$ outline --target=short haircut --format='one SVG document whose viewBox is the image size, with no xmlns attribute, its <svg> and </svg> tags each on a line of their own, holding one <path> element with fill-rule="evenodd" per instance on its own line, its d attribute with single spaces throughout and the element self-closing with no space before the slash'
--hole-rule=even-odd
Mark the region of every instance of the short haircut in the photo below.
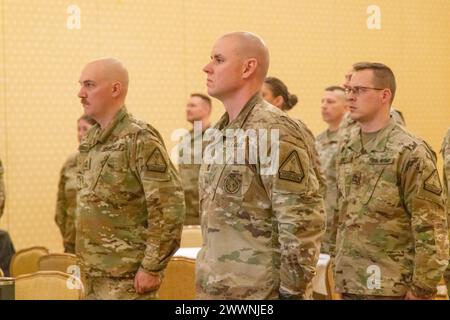
<svg viewBox="0 0 450 320">
<path fill-rule="evenodd" d="M 210 108 L 212 106 L 212 102 L 210 97 L 204 94 L 200 93 L 193 93 L 189 96 L 193 97 L 197 97 L 200 98 L 208 104 Z"/>
<path fill-rule="evenodd" d="M 391 103 L 394 99 L 396 91 L 396 82 L 394 74 L 392 70 L 387 66 L 381 63 L 365 62 L 360 62 L 353 65 L 353 71 L 372 70 L 373 72 L 373 82 L 376 87 L 383 88 L 389 88 L 392 94 Z"/>
</svg>

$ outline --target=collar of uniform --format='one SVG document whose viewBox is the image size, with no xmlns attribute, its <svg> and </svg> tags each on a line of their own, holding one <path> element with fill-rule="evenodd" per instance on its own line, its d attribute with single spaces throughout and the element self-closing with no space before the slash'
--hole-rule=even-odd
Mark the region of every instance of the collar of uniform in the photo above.
<svg viewBox="0 0 450 320">
<path fill-rule="evenodd" d="M 380 130 L 376 137 L 374 141 L 369 144 L 369 148 L 364 148 L 366 153 L 375 152 L 381 152 L 385 151 L 389 136 L 396 125 L 395 119 L 390 118 L 389 122 L 388 122 L 387 126 Z M 353 130 L 351 136 L 351 143 L 349 147 L 352 150 L 358 153 L 363 153 L 363 147 L 361 141 L 361 129 L 358 125 L 358 130 Z"/>
<path fill-rule="evenodd" d="M 329 130 L 328 129 L 323 132 L 323 133 L 319 135 L 317 139 L 320 140 L 321 144 L 325 145 L 334 143 L 338 143 L 338 137 L 340 133 L 339 130 L 334 132 L 335 133 L 334 137 L 330 138 L 329 134 Z"/>
<path fill-rule="evenodd" d="M 257 104 L 262 102 L 262 97 L 261 97 L 259 92 L 258 92 L 246 103 L 236 118 L 231 122 L 229 122 L 229 118 L 228 113 L 225 113 L 219 121 L 218 126 L 220 130 L 227 128 L 241 128 L 250 113 Z"/>
<path fill-rule="evenodd" d="M 127 110 L 125 106 L 123 106 L 116 114 L 110 123 L 104 130 L 100 131 L 99 136 L 98 134 L 97 142 L 102 143 L 104 143 L 109 137 L 114 130 L 123 118 L 128 114 Z"/>
</svg>

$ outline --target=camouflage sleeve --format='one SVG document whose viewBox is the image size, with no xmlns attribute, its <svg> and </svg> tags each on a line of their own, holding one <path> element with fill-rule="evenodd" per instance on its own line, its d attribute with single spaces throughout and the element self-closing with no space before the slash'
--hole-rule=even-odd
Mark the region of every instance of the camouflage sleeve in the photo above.
<svg viewBox="0 0 450 320">
<path fill-rule="evenodd" d="M 295 144 L 288 142 L 281 142 L 279 148 L 279 157 L 280 163 L 277 172 L 269 177 L 270 182 L 266 187 L 271 195 L 272 208 L 278 224 L 280 252 L 280 285 L 279 294 L 281 299 L 310 299 L 311 281 L 315 274 L 320 251 L 320 243 L 325 230 L 325 216 L 323 199 L 319 192 L 319 183 L 314 170 L 314 164 L 306 148 L 302 148 Z"/>
<path fill-rule="evenodd" d="M 4 171 L 2 163 L 0 159 L 0 219 L 2 216 L 4 211 L 5 203 L 5 194 L 4 175 Z"/>
<path fill-rule="evenodd" d="M 55 221 L 60 230 L 60 231 L 64 238 L 65 231 L 64 228 L 67 215 L 67 205 L 65 193 L 65 189 L 66 179 L 64 174 L 66 169 L 66 165 L 65 163 L 60 172 L 60 176 L 58 186 L 57 201 L 56 206 Z"/>
<path fill-rule="evenodd" d="M 443 275 L 448 263 L 448 238 L 447 221 L 444 206 L 443 192 L 434 158 L 428 149 L 420 145 L 405 157 L 401 167 L 401 186 L 404 205 L 411 218 L 411 228 L 414 236 L 415 246 L 414 268 L 411 289 L 416 296 L 428 297 L 436 294 L 436 288 Z"/>
<path fill-rule="evenodd" d="M 449 129 L 442 145 L 441 151 L 443 158 L 443 171 L 444 189 L 446 197 L 446 205 L 448 224 L 450 224 L 450 166 L 450 131 Z M 445 272 L 444 276 L 449 294 L 450 294 L 450 263 Z M 450 238 L 450 231 L 449 233 L 449 240 Z"/>
<path fill-rule="evenodd" d="M 142 132 L 137 135 L 135 146 L 135 168 L 142 185 L 145 196 L 148 214 L 148 236 L 144 258 L 141 264 L 142 268 L 150 272 L 158 272 L 163 270 L 180 245 L 181 232 L 184 220 L 185 212 L 184 194 L 181 185 L 180 179 L 172 163 L 162 142 L 155 140 L 155 137 L 148 132 Z"/>
</svg>

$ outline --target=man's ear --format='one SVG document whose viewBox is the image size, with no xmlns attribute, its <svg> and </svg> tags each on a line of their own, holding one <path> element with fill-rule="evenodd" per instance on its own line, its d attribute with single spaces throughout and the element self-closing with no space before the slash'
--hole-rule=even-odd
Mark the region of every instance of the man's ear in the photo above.
<svg viewBox="0 0 450 320">
<path fill-rule="evenodd" d="M 258 62 L 257 59 L 253 58 L 252 58 L 245 60 L 243 67 L 243 72 L 242 76 L 244 79 L 248 78 L 253 74 L 254 74 L 258 66 Z"/>
<path fill-rule="evenodd" d="M 112 97 L 115 98 L 119 97 L 121 95 L 122 91 L 122 84 L 119 82 L 114 82 L 112 86 Z"/>
<path fill-rule="evenodd" d="M 387 88 L 383 90 L 382 95 L 382 101 L 384 102 L 388 102 L 389 104 L 392 98 L 392 93 L 390 89 Z"/>
</svg>

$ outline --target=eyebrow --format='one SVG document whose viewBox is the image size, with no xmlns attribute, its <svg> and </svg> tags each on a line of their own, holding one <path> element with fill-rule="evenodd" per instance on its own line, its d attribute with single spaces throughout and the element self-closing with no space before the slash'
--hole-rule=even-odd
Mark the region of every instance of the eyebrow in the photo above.
<svg viewBox="0 0 450 320">
<path fill-rule="evenodd" d="M 225 57 L 221 54 L 216 54 L 212 56 L 211 55 L 211 59 L 219 59 L 217 58 L 225 59 Z"/>
<path fill-rule="evenodd" d="M 82 81 L 77 81 L 81 84 L 86 84 L 90 83 L 95 84 L 95 81 L 91 80 L 86 80 Z"/>
</svg>

